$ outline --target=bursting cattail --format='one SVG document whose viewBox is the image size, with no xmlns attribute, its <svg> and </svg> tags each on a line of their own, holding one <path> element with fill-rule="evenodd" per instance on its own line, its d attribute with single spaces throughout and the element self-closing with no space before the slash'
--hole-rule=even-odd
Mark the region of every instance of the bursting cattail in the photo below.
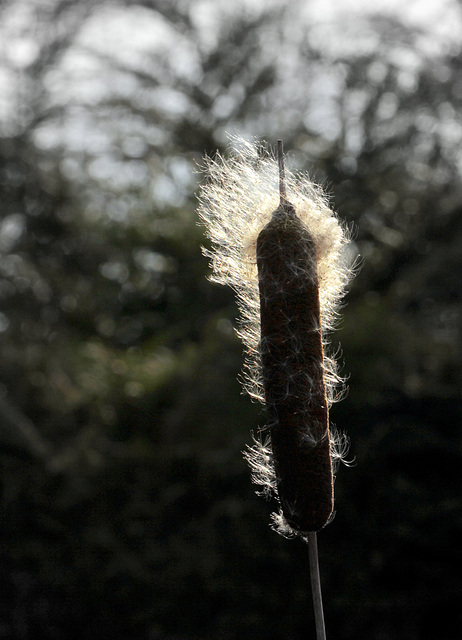
<svg viewBox="0 0 462 640">
<path fill-rule="evenodd" d="M 328 411 L 340 382 L 334 358 L 327 353 L 326 331 L 332 329 L 337 305 L 350 273 L 344 258 L 344 247 L 347 241 L 345 230 L 328 206 L 324 194 L 303 174 L 298 177 L 284 170 L 281 148 L 278 162 L 268 151 L 256 144 L 235 137 L 230 157 L 207 158 L 205 170 L 208 179 L 201 190 L 199 212 L 212 242 L 212 250 L 204 252 L 211 258 L 212 280 L 229 285 L 237 292 L 240 315 L 238 332 L 245 345 L 244 387 L 252 397 L 267 404 L 268 423 L 246 453 L 256 483 L 262 486 L 264 494 L 274 494 L 280 502 L 280 512 L 273 515 L 274 527 L 282 534 L 306 537 L 308 533 L 317 531 L 327 523 L 333 511 L 333 468 L 346 452 L 346 438 L 329 429 Z"/>
<path fill-rule="evenodd" d="M 297 216 L 295 209 L 286 197 L 283 170 L 280 166 L 280 202 L 271 219 L 258 236 L 256 252 L 259 286 L 261 330 L 260 350 L 265 401 L 269 418 L 269 430 L 279 498 L 285 520 L 295 530 L 302 532 L 318 531 L 328 522 L 333 510 L 333 477 L 330 448 L 327 399 L 325 391 L 318 280 L 316 265 L 316 247 L 308 229 Z M 282 144 L 280 144 L 279 158 L 282 165 Z"/>
</svg>

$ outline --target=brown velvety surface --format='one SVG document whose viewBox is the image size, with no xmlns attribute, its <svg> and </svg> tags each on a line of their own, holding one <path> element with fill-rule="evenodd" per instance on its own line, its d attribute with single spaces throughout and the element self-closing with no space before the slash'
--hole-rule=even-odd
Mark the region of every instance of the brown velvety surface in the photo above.
<svg viewBox="0 0 462 640">
<path fill-rule="evenodd" d="M 261 350 L 265 395 L 279 495 L 285 518 L 292 527 L 301 531 L 317 531 L 325 525 L 333 511 L 333 485 L 328 426 L 328 412 L 322 364 L 323 358 L 318 289 L 313 241 L 307 229 L 297 217 L 292 205 L 287 204 L 279 207 L 271 221 L 260 233 L 257 244 L 257 261 L 259 277 L 261 323 Z"/>
</svg>

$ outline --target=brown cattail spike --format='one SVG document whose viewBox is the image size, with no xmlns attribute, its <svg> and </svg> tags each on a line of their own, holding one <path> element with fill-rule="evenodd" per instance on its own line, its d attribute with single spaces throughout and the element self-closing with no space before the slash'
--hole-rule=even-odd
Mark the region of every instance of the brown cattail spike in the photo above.
<svg viewBox="0 0 462 640">
<path fill-rule="evenodd" d="M 320 325 L 332 328 L 336 318 L 336 309 L 351 273 L 344 259 L 343 249 L 349 241 L 344 229 L 329 207 L 322 191 L 311 182 L 305 173 L 295 177 L 284 165 L 282 142 L 278 144 L 278 159 L 258 145 L 237 137 L 228 157 L 205 158 L 207 180 L 201 189 L 199 214 L 206 226 L 213 247 L 205 252 L 211 259 L 213 281 L 231 286 L 236 292 L 240 311 L 239 334 L 245 346 L 246 360 L 243 382 L 251 397 L 267 403 L 270 429 L 257 438 L 245 454 L 252 470 L 252 480 L 261 487 L 264 494 L 279 493 L 283 509 L 273 516 L 275 530 L 284 535 L 319 529 L 327 521 L 333 505 L 331 459 L 337 464 L 344 455 L 345 439 L 328 433 L 328 407 L 333 400 L 337 383 L 341 382 L 337 375 L 335 358 L 324 356 Z M 276 209 L 270 202 L 279 172 L 279 202 Z M 254 276 L 254 255 L 258 270 L 258 280 Z"/>
<path fill-rule="evenodd" d="M 278 147 L 280 189 L 281 201 L 271 220 L 259 234 L 257 242 L 257 262 L 259 282 L 261 329 L 260 347 L 265 398 L 268 414 L 278 493 L 285 520 L 296 532 L 318 531 L 327 523 L 333 511 L 333 481 L 328 423 L 328 406 L 325 389 L 319 296 L 315 246 L 311 234 L 298 217 L 285 192 L 282 142 Z"/>
</svg>

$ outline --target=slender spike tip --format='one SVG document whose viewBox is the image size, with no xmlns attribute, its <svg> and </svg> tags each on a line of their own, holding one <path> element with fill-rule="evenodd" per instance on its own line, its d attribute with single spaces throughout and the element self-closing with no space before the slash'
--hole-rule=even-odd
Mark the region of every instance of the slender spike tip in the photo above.
<svg viewBox="0 0 462 640">
<path fill-rule="evenodd" d="M 283 150 L 283 141 L 279 139 L 278 142 L 278 155 L 279 177 L 279 184 L 280 200 L 280 204 L 283 205 L 287 200 L 286 196 L 285 181 L 284 153 Z"/>
</svg>

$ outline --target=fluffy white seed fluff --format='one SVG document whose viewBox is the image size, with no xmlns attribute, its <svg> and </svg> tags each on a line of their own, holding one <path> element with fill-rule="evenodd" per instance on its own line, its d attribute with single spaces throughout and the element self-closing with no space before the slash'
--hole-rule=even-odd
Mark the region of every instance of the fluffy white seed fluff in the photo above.
<svg viewBox="0 0 462 640">
<path fill-rule="evenodd" d="M 212 281 L 228 285 L 236 291 L 240 315 L 238 333 L 245 347 L 243 386 L 253 399 L 264 402 L 259 350 L 260 332 L 260 317 L 258 279 L 256 260 L 256 244 L 258 235 L 279 205 L 279 176 L 277 159 L 262 145 L 233 136 L 229 153 L 224 157 L 218 154 L 213 158 L 206 158 L 204 167 L 205 181 L 200 191 L 198 213 L 205 226 L 213 248 L 203 252 L 211 259 Z M 329 405 L 338 397 L 339 380 L 335 359 L 329 352 L 326 333 L 335 325 L 337 307 L 351 272 L 345 259 L 345 246 L 348 241 L 348 234 L 328 205 L 326 197 L 321 189 L 312 183 L 307 174 L 294 175 L 286 167 L 285 178 L 287 198 L 295 208 L 297 215 L 307 227 L 315 243 L 324 348 L 324 368 L 326 388 Z M 276 483 L 269 439 L 262 435 L 246 455 L 253 473 L 253 481 L 264 487 L 262 492 L 275 491 Z M 346 438 L 331 433 L 331 445 L 333 464 L 343 457 L 346 449 Z M 287 533 L 287 526 L 275 515 L 275 521 L 280 532 Z"/>
</svg>

